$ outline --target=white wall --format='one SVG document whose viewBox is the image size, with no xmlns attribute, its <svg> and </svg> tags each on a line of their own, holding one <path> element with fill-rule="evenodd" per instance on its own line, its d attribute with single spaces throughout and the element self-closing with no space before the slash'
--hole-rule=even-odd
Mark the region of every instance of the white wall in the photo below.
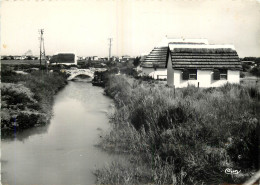
<svg viewBox="0 0 260 185">
<path fill-rule="evenodd" d="M 235 83 L 239 84 L 240 82 L 240 71 L 236 70 L 228 70 L 228 79 L 229 83 Z"/>
<path fill-rule="evenodd" d="M 155 79 L 167 79 L 167 69 L 165 68 L 157 68 L 155 71 L 154 68 L 144 68 L 143 66 L 142 71 L 142 75 L 148 75 Z"/>
<path fill-rule="evenodd" d="M 169 79 L 167 79 L 167 83 L 169 86 L 168 82 L 172 82 L 171 81 L 172 78 L 173 83 L 174 81 L 173 85 L 177 88 L 187 87 L 189 85 L 194 85 L 197 87 L 199 81 L 199 87 L 218 87 L 223 85 L 228 82 L 231 83 L 240 83 L 240 71 L 237 70 L 235 71 L 228 70 L 228 79 L 226 80 L 214 80 L 213 77 L 213 71 L 211 70 L 197 70 L 197 80 L 183 80 L 182 77 L 182 70 L 173 70 L 173 78 L 172 76 L 171 79 Z M 169 78 L 171 77 L 170 76 L 168 76 Z"/>
<path fill-rule="evenodd" d="M 154 68 L 148 68 L 142 67 L 142 75 L 148 75 L 154 71 Z"/>
</svg>

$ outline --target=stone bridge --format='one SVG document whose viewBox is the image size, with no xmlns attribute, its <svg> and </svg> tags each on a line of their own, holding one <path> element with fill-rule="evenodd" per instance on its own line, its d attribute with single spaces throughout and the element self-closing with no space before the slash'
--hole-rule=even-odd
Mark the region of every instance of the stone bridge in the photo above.
<svg viewBox="0 0 260 185">
<path fill-rule="evenodd" d="M 67 79 L 67 80 L 71 80 L 75 78 L 76 76 L 80 75 L 84 75 L 88 76 L 92 78 L 94 78 L 94 72 L 97 71 L 104 71 L 107 69 L 97 68 L 91 68 L 89 69 L 74 69 L 64 70 L 65 73 L 69 75 L 70 75 Z"/>
</svg>

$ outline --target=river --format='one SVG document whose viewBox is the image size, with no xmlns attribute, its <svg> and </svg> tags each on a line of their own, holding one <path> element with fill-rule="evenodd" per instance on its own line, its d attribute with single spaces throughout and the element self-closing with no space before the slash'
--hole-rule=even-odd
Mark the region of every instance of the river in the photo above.
<svg viewBox="0 0 260 185">
<path fill-rule="evenodd" d="M 82 81 L 75 82 L 71 82 L 61 91 L 56 95 L 53 107 L 53 116 L 50 122 L 47 126 L 32 128 L 17 134 L 15 139 L 10 140 L 2 140 L 1 146 L 2 150 L 2 183 L 10 185 L 77 185 L 95 184 L 95 177 L 92 172 L 97 168 L 102 167 L 113 160 L 115 158 L 94 145 L 99 141 L 101 133 L 109 129 L 109 122 L 107 114 L 113 107 L 113 103 L 111 99 L 103 95 L 103 88 L 92 86 L 92 84 Z"/>
</svg>

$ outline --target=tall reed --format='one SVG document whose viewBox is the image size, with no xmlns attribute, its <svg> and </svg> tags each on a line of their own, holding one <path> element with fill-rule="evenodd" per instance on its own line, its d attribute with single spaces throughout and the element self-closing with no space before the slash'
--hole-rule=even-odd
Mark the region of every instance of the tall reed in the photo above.
<svg viewBox="0 0 260 185">
<path fill-rule="evenodd" d="M 259 128 L 259 109 L 260 105 L 259 100 L 251 94 L 252 89 L 238 85 L 234 85 L 228 84 L 219 88 L 200 89 L 190 86 L 186 88 L 173 90 L 160 84 L 152 84 L 139 80 L 135 80 L 126 76 L 115 76 L 111 75 L 105 89 L 106 94 L 114 98 L 117 109 L 111 117 L 111 122 L 113 125 L 113 129 L 109 134 L 105 136 L 101 144 L 101 147 L 114 151 L 134 154 L 142 159 L 142 165 L 147 165 L 152 171 L 148 178 L 139 183 L 177 184 L 214 183 L 240 183 L 247 179 L 253 172 L 259 168 L 258 154 L 259 148 L 258 138 Z M 225 168 L 241 170 L 241 173 L 237 176 L 225 174 Z M 103 179 L 102 183 L 112 183 Z"/>
</svg>

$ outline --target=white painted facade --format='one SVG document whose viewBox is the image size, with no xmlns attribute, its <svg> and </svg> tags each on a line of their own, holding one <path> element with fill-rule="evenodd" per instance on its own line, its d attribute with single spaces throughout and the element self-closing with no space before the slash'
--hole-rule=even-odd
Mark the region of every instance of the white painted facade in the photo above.
<svg viewBox="0 0 260 185">
<path fill-rule="evenodd" d="M 142 76 L 149 76 L 155 79 L 167 79 L 167 69 L 165 68 L 157 68 L 156 70 L 153 68 L 144 68 L 143 66 L 142 71 Z"/>
<path fill-rule="evenodd" d="M 201 43 L 195 46 L 197 47 L 203 45 L 208 45 L 208 40 L 206 39 L 187 39 L 183 38 L 179 39 L 173 38 L 168 38 L 167 36 L 163 38 L 160 43 L 157 44 L 156 47 L 165 47 L 169 46 L 174 47 L 186 47 L 188 46 L 187 43 Z M 142 70 L 142 75 L 147 75 L 152 77 L 155 79 L 167 79 L 167 68 L 157 68 L 156 70 L 153 68 L 143 67 Z M 149 53 L 146 53 L 142 55 L 149 55 Z M 170 43 L 177 43 L 175 44 L 168 44 Z"/>
<path fill-rule="evenodd" d="M 225 80 L 214 80 L 213 75 L 213 70 L 209 70 L 199 69 L 197 71 L 197 80 L 183 80 L 182 74 L 183 72 L 182 70 L 174 69 L 173 70 L 172 65 L 171 56 L 169 55 L 167 66 L 167 68 L 157 68 L 156 70 L 153 68 L 142 68 L 142 75 L 146 75 L 150 76 L 155 79 L 167 79 L 167 84 L 170 86 L 174 86 L 177 88 L 187 87 L 189 85 L 193 85 L 197 87 L 206 87 L 204 88 L 211 87 L 218 87 L 223 85 L 227 83 L 232 83 L 239 84 L 240 82 L 240 71 L 238 70 L 227 70 L 227 79 Z"/>
<path fill-rule="evenodd" d="M 167 84 L 170 86 L 174 86 L 177 88 L 181 88 L 186 87 L 189 85 L 193 85 L 197 87 L 206 87 L 204 88 L 211 87 L 218 87 L 223 85 L 227 83 L 234 83 L 239 84 L 240 82 L 240 71 L 238 70 L 227 70 L 227 79 L 225 80 L 214 80 L 213 75 L 213 70 L 199 69 L 197 69 L 197 80 L 183 80 L 183 71 L 179 69 L 174 69 L 172 68 L 172 64 L 171 57 L 169 56 L 167 64 L 167 75 L 168 73 L 167 80 Z M 191 45 L 187 46 L 180 44 L 177 45 L 173 44 L 169 44 L 170 50 L 172 50 L 175 48 L 205 48 L 228 48 L 235 49 L 233 45 Z"/>
<path fill-rule="evenodd" d="M 180 70 L 172 69 L 172 64 L 170 61 L 167 66 L 167 68 L 157 68 L 155 71 L 154 68 L 142 68 L 142 75 L 145 76 L 150 76 L 155 79 L 167 79 L 167 84 L 170 86 L 180 87 L 186 87 L 189 85 L 194 85 L 197 87 L 199 81 L 199 87 L 218 87 L 223 85 L 228 82 L 229 83 L 235 83 L 239 84 L 240 82 L 240 71 L 238 70 L 227 70 L 227 80 L 214 80 L 213 77 L 213 70 L 197 70 L 197 80 L 183 80 L 182 77 L 182 70 Z"/>
<path fill-rule="evenodd" d="M 169 55 L 167 64 L 167 68 L 156 68 L 158 69 L 153 68 L 143 67 L 142 70 L 142 75 L 148 75 L 156 79 L 163 79 L 167 78 L 167 84 L 170 86 L 174 86 L 178 88 L 185 87 L 189 85 L 193 85 L 201 87 L 218 87 L 223 85 L 227 83 L 240 83 L 240 70 L 227 70 L 227 79 L 223 80 L 214 80 L 213 75 L 213 70 L 205 69 L 197 69 L 197 80 L 183 80 L 183 71 L 179 69 L 173 69 L 172 64 L 171 56 Z M 235 47 L 232 45 L 219 45 L 209 44 L 207 39 L 177 39 L 169 38 L 165 37 L 156 47 L 164 47 L 168 46 L 170 51 L 174 51 L 175 48 L 189 48 L 194 49 L 198 48 L 205 49 L 219 49 L 223 48 L 224 49 L 229 48 L 235 51 Z"/>
<path fill-rule="evenodd" d="M 223 85 L 227 83 L 235 83 L 239 84 L 240 82 L 240 71 L 238 70 L 227 70 L 227 79 L 225 80 L 214 80 L 213 75 L 213 70 L 208 70 L 198 69 L 197 72 L 197 80 L 183 80 L 183 72 L 182 70 L 174 69 L 172 67 L 172 63 L 171 58 L 169 55 L 167 66 L 167 74 L 168 72 L 167 81 L 167 85 L 171 86 L 175 86 L 177 88 L 181 88 L 186 87 L 189 85 L 193 85 L 197 87 L 206 87 L 204 88 L 211 87 L 218 87 Z"/>
<path fill-rule="evenodd" d="M 173 85 L 177 88 L 181 88 L 186 87 L 189 85 L 193 85 L 197 87 L 206 87 L 204 88 L 211 87 L 218 87 L 223 85 L 227 83 L 235 83 L 239 84 L 240 82 L 240 71 L 236 71 L 228 70 L 227 73 L 227 80 L 214 80 L 213 77 L 213 70 L 197 70 L 197 80 L 183 80 L 182 75 L 182 70 L 176 70 L 172 69 L 172 73 L 173 75 L 171 79 L 168 75 L 167 82 L 167 83 L 169 86 L 173 86 Z"/>
</svg>

